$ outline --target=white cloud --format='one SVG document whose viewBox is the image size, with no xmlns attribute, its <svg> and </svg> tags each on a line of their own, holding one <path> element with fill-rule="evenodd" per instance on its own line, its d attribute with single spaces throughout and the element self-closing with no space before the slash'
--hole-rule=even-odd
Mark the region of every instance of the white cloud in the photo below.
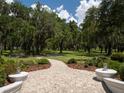
<svg viewBox="0 0 124 93">
<path fill-rule="evenodd" d="M 67 10 L 61 10 L 61 11 L 57 13 L 60 18 L 62 19 L 66 19 L 67 20 L 70 16 Z"/>
<path fill-rule="evenodd" d="M 52 10 L 48 5 L 42 5 L 40 10 L 41 10 L 42 12 L 43 8 L 47 11 L 49 12 L 53 12 L 57 14 L 59 18 L 60 16 L 61 19 L 65 19 L 67 23 L 71 21 L 75 21 L 77 24 L 77 20 L 65 9 L 64 10 L 64 6 L 62 4 L 59 8 L 58 6 L 57 8 Z M 36 9 L 37 4 L 35 3 L 31 5 L 32 10 L 33 9 Z"/>
<path fill-rule="evenodd" d="M 58 17 L 62 18 L 60 19 L 65 19 L 67 23 L 71 21 L 73 21 L 77 22 L 77 21 L 66 9 L 65 10 L 63 5 L 62 4 L 61 6 L 56 8 L 56 10 Z"/>
<path fill-rule="evenodd" d="M 12 12 L 8 14 L 10 15 L 8 16 L 12 16 L 16 15 Z"/>
<path fill-rule="evenodd" d="M 31 5 L 32 10 L 33 9 L 36 9 L 37 4 L 35 3 Z"/>
<path fill-rule="evenodd" d="M 54 8 L 53 10 L 54 14 L 56 11 Z"/>
<path fill-rule="evenodd" d="M 15 1 L 13 0 L 5 0 L 6 3 L 10 4 Z"/>
<path fill-rule="evenodd" d="M 44 9 L 49 12 L 53 11 L 52 10 L 48 5 L 42 5 L 40 10 L 42 11 Z M 32 9 L 36 9 L 37 5 L 36 3 L 32 4 L 31 7 Z"/>
<path fill-rule="evenodd" d="M 77 23 L 77 21 L 73 16 L 69 16 L 71 17 L 67 20 L 67 23 L 71 21 L 73 21 Z"/>
<path fill-rule="evenodd" d="M 59 12 L 64 9 L 64 6 L 62 4 L 59 8 L 58 6 L 56 10 L 58 11 L 56 12 Z"/>
<path fill-rule="evenodd" d="M 83 21 L 86 15 L 86 11 L 93 6 L 98 7 L 101 1 L 99 0 L 88 0 L 90 1 L 85 0 L 81 0 L 80 3 L 81 4 L 77 7 L 75 16 L 78 18 L 78 25 L 80 25 Z"/>
<path fill-rule="evenodd" d="M 44 9 L 49 12 L 53 11 L 52 10 L 48 5 L 42 5 L 41 11 L 43 9 Z"/>
</svg>

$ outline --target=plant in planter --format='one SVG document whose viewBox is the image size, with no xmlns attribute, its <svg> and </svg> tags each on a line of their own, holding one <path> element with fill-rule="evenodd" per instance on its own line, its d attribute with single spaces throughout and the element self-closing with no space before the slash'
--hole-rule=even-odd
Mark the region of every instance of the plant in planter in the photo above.
<svg viewBox="0 0 124 93">
<path fill-rule="evenodd" d="M 22 66 L 21 61 L 17 61 L 16 64 L 16 72 L 17 74 L 21 72 L 21 68 Z"/>
<path fill-rule="evenodd" d="M 104 63 L 103 66 L 103 71 L 107 71 L 108 67 L 107 63 Z"/>
</svg>

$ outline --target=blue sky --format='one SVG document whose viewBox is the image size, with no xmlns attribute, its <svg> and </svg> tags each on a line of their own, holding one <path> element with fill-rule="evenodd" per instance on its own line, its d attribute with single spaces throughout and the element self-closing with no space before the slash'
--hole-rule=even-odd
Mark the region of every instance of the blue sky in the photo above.
<svg viewBox="0 0 124 93">
<path fill-rule="evenodd" d="M 40 1 L 41 3 L 49 6 L 50 8 L 55 9 L 60 6 L 63 5 L 64 7 L 70 14 L 75 15 L 75 11 L 76 9 L 80 4 L 80 0 L 20 0 L 22 3 L 28 6 L 29 6 L 36 2 L 36 1 Z"/>
<path fill-rule="evenodd" d="M 57 15 L 62 19 L 66 19 L 67 22 L 74 21 L 79 25 L 82 23 L 85 18 L 86 14 L 86 11 L 93 6 L 99 7 L 97 6 L 100 4 L 101 0 L 88 0 L 88 3 L 87 0 L 18 0 L 22 2 L 21 3 L 29 7 L 35 8 L 36 6 L 36 2 L 39 2 L 37 1 L 41 2 L 42 5 L 46 8 L 48 8 L 53 11 L 56 12 Z M 13 0 L 5 0 L 6 2 L 11 4 L 11 2 L 15 1 Z"/>
</svg>

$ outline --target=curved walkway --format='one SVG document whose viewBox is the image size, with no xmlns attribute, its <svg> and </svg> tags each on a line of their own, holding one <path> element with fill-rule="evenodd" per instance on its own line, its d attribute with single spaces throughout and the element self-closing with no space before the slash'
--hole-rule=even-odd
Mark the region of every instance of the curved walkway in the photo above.
<svg viewBox="0 0 124 93">
<path fill-rule="evenodd" d="M 30 72 L 29 75 L 28 79 L 24 82 L 21 91 L 21 93 L 106 93 L 102 85 L 102 83 L 97 81 L 93 79 L 95 77 L 95 73 L 93 72 L 92 72 L 81 70 L 72 69 L 70 68 L 62 62 L 60 61 L 49 59 L 50 63 L 51 63 L 51 67 L 49 69 L 36 71 L 34 72 Z"/>
</svg>

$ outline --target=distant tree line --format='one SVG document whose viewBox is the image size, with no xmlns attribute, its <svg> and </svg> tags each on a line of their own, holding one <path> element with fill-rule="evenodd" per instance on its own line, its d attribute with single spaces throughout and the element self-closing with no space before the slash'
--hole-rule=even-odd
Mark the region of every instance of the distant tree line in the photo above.
<svg viewBox="0 0 124 93">
<path fill-rule="evenodd" d="M 104 49 L 108 55 L 111 55 L 113 50 L 122 51 L 124 50 L 124 0 L 103 0 L 98 8 L 94 7 L 91 8 L 87 11 L 86 16 L 83 23 L 78 27 L 76 22 L 72 21 L 68 22 L 70 23 L 66 23 L 66 20 L 63 20 L 58 17 L 57 14 L 51 11 L 47 11 L 45 8 L 41 9 L 42 4 L 38 2 L 37 1 L 36 8 L 34 9 L 30 8 L 16 1 L 16 2 L 9 4 L 6 3 L 5 0 L 0 0 L 0 44 L 1 54 L 3 50 L 10 50 L 12 55 L 14 49 L 19 50 L 23 50 L 25 54 L 30 55 L 38 55 L 43 49 L 48 48 L 46 49 L 60 50 L 60 54 L 64 50 L 71 50 L 76 51 L 82 49 L 89 52 L 90 53 L 92 48 L 96 48 L 99 47 L 101 51 L 101 53 Z"/>
<path fill-rule="evenodd" d="M 102 1 L 99 7 L 98 8 L 94 7 L 91 8 L 87 11 L 85 19 L 83 24 L 81 24 L 82 28 L 82 40 L 84 48 L 90 52 L 91 49 L 94 48 L 99 47 L 101 49 L 101 53 L 104 49 L 107 54 L 107 55 L 111 55 L 113 50 L 117 51 L 118 52 L 122 52 L 124 49 L 124 0 L 102 0 Z"/>
</svg>

